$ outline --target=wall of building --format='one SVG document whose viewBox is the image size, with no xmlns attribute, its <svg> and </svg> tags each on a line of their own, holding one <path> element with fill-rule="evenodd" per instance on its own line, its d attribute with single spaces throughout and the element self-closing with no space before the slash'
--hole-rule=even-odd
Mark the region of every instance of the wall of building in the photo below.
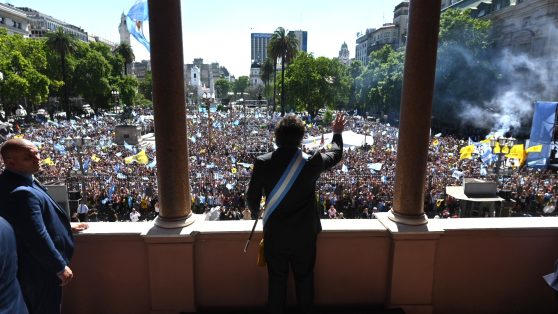
<svg viewBox="0 0 558 314">
<path fill-rule="evenodd" d="M 373 220 L 323 220 L 324 231 L 319 235 L 316 271 L 316 302 L 319 306 L 334 305 L 371 305 L 402 308 L 409 313 L 555 313 L 558 308 L 552 291 L 543 281 L 542 276 L 552 271 L 554 262 L 558 255 L 558 218 L 471 218 L 431 220 L 427 226 L 412 227 L 395 224 L 383 216 Z M 266 302 L 267 280 L 266 269 L 255 265 L 258 243 L 261 236 L 260 224 L 247 254 L 242 251 L 254 221 L 206 221 L 201 214 L 194 224 L 184 229 L 168 230 L 155 228 L 151 222 L 133 223 L 91 223 L 90 229 L 76 237 L 76 252 L 71 265 L 76 279 L 64 290 L 63 313 L 165 313 L 192 312 L 202 309 L 236 309 L 264 307 Z M 294 304 L 293 282 L 290 277 L 288 302 Z"/>
</svg>

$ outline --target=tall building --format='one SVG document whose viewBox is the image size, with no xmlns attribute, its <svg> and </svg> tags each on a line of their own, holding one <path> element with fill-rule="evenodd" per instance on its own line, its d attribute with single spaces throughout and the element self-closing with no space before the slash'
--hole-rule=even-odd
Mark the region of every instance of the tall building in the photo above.
<svg viewBox="0 0 558 314">
<path fill-rule="evenodd" d="M 261 64 L 264 62 L 267 57 L 267 47 L 272 35 L 271 33 L 251 33 L 251 58 L 252 62 L 257 62 Z"/>
<path fill-rule="evenodd" d="M 356 46 L 355 59 L 361 61 L 363 65 L 368 64 L 369 60 L 369 47 L 371 44 L 371 39 L 373 32 L 377 29 L 373 28 L 369 28 L 371 29 L 367 29 L 365 33 L 357 33 Z"/>
<path fill-rule="evenodd" d="M 50 16 L 37 11 L 27 7 L 18 7 L 19 10 L 24 11 L 30 21 L 30 33 L 29 37 L 34 38 L 40 38 L 45 37 L 46 32 L 55 32 L 58 28 L 62 28 L 65 33 L 69 34 L 82 41 L 88 42 L 88 34 L 82 29 L 78 27 L 59 20 Z"/>
<path fill-rule="evenodd" d="M 297 30 L 296 31 L 292 31 L 295 35 L 299 43 L 298 50 L 301 51 L 307 52 L 307 46 L 308 36 L 307 31 Z"/>
<path fill-rule="evenodd" d="M 29 23 L 30 21 L 25 13 L 9 4 L 4 4 L 0 3 L 0 28 L 5 28 L 9 34 L 19 34 L 25 37 L 29 37 Z"/>
<path fill-rule="evenodd" d="M 365 33 L 357 33 L 355 59 L 360 60 L 363 64 L 367 64 L 369 61 L 369 56 L 372 51 L 379 50 L 385 45 L 389 45 L 396 49 L 400 48 L 405 46 L 407 34 L 409 9 L 409 1 L 401 1 L 394 9 L 393 23 L 385 23 L 380 27 L 367 29 Z"/>
<path fill-rule="evenodd" d="M 347 45 L 346 42 L 344 42 L 341 47 L 338 58 L 342 64 L 349 65 L 350 63 L 350 53 Z"/>
</svg>

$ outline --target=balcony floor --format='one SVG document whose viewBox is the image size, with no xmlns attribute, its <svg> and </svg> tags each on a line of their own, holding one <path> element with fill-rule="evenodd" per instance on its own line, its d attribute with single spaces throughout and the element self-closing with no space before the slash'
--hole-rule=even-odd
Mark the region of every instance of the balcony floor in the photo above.
<svg viewBox="0 0 558 314">
<path fill-rule="evenodd" d="M 315 313 L 316 314 L 406 314 L 402 309 L 385 309 L 380 306 L 369 306 L 365 307 L 361 306 L 349 307 L 343 306 L 330 306 L 326 307 L 317 307 Z M 219 309 L 203 310 L 193 313 L 182 313 L 185 314 L 252 314 L 265 314 L 268 312 L 264 309 L 260 308 L 245 308 L 241 309 L 236 309 L 232 311 L 229 309 Z M 289 308 L 289 312 L 288 310 L 287 313 L 298 313 L 296 308 Z"/>
</svg>

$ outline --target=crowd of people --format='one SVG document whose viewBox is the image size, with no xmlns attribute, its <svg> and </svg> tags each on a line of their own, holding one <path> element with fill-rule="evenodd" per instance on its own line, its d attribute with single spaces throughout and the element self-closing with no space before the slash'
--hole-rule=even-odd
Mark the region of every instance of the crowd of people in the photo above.
<svg viewBox="0 0 558 314">
<path fill-rule="evenodd" d="M 86 191 L 80 197 L 88 208 L 85 221 L 137 221 L 153 219 L 158 213 L 155 146 L 147 142 L 137 145 L 118 145 L 114 142 L 116 126 L 122 122 L 112 114 L 99 114 L 86 118 L 18 122 L 5 138 L 20 137 L 30 140 L 39 147 L 43 165 L 39 178 L 44 182 L 65 182 L 70 191 Z M 192 207 L 193 213 L 208 213 L 208 219 L 228 220 L 254 218 L 255 213 L 247 214 L 244 195 L 251 172 L 254 157 L 273 150 L 273 129 L 280 116 L 268 114 L 265 110 L 257 108 L 219 112 L 197 108 L 188 112 L 188 146 Z M 391 210 L 394 190 L 398 129 L 388 124 L 358 116 L 348 116 L 346 129 L 359 134 L 366 134 L 373 141 L 346 148 L 341 162 L 331 170 L 323 174 L 318 182 L 318 198 L 323 219 L 350 218 L 373 218 L 373 213 Z M 459 217 L 458 202 L 446 194 L 446 186 L 463 185 L 463 178 L 478 178 L 499 182 L 499 190 L 506 191 L 511 215 L 536 216 L 555 214 L 558 177 L 554 171 L 515 166 L 501 171 L 498 179 L 492 170 L 495 163 L 487 164 L 479 158 L 460 159 L 460 150 L 470 140 L 437 133 L 430 144 L 425 187 L 425 211 L 429 216 L 442 218 Z M 332 132 L 319 120 L 304 116 L 308 137 L 319 137 L 324 133 Z M 78 151 L 64 147 L 64 138 L 88 135 L 94 144 Z M 143 109 L 134 113 L 135 119 L 145 133 L 154 132 L 153 120 L 146 118 L 152 113 Z M 135 156 L 142 150 L 149 160 L 128 162 L 124 158 Z M 73 220 L 78 220 L 77 205 L 73 209 Z M 316 148 L 302 147 L 309 154 Z"/>
</svg>

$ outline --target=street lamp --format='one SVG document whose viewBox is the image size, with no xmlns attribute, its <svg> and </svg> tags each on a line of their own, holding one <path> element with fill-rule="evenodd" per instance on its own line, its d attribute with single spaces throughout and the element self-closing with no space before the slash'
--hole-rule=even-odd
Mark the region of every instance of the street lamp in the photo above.
<svg viewBox="0 0 558 314">
<path fill-rule="evenodd" d="M 211 115 L 210 113 L 211 109 L 210 107 L 212 102 L 214 102 L 214 94 L 205 92 L 202 95 L 202 100 L 205 104 L 207 108 L 208 120 L 208 127 L 207 125 L 208 130 L 208 134 L 209 148 L 213 147 L 212 146 L 212 143 L 211 138 L 212 140 L 211 132 L 212 128 L 211 123 Z"/>
<path fill-rule="evenodd" d="M 112 89 L 111 94 L 115 101 L 117 106 L 116 105 L 115 112 L 116 113 L 118 113 L 119 99 L 119 91 L 117 90 L 113 90 Z"/>
<path fill-rule="evenodd" d="M 0 70 L 0 81 L 1 83 L 4 79 L 4 75 Z M 2 94 L 0 91 L 0 107 L 2 107 Z M 0 90 L 1 92 L 1 88 Z"/>
<path fill-rule="evenodd" d="M 83 155 L 88 147 L 92 147 L 93 143 L 92 139 L 88 136 L 78 135 L 74 137 L 67 136 L 69 137 L 64 138 L 64 145 L 67 151 L 74 151 L 77 153 L 78 159 L 81 175 L 81 186 L 82 204 L 85 204 L 87 200 L 86 196 L 85 175 L 85 171 L 83 161 Z"/>
<path fill-rule="evenodd" d="M 498 184 L 500 170 L 503 159 L 505 156 L 516 143 L 516 139 L 511 137 L 500 137 L 496 139 L 494 137 L 490 139 L 490 146 L 493 153 L 497 154 L 498 158 L 494 171 L 496 178 Z M 506 152 L 504 152 L 504 148 L 508 148 Z"/>
</svg>

